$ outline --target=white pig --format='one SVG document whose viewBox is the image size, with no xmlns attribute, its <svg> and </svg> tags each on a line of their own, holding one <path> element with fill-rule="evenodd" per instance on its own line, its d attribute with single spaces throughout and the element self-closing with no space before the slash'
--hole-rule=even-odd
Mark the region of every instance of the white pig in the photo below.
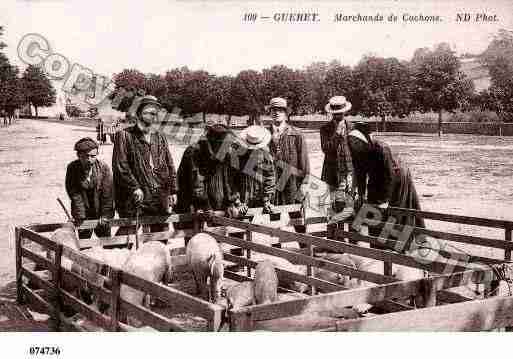
<svg viewBox="0 0 513 359">
<path fill-rule="evenodd" d="M 192 271 L 196 285 L 197 292 L 204 297 L 208 296 L 208 300 L 212 302 L 218 302 L 220 298 L 222 284 L 224 277 L 223 255 L 219 245 L 213 237 L 205 233 L 198 233 L 191 238 L 186 247 L 186 261 Z M 209 285 L 207 287 L 207 281 L 209 281 Z"/>
</svg>

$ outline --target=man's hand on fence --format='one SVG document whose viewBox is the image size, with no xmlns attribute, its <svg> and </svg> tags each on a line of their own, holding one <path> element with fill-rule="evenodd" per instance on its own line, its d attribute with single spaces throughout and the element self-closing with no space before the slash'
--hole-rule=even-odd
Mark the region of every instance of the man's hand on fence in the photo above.
<svg viewBox="0 0 513 359">
<path fill-rule="evenodd" d="M 142 202 L 144 198 L 144 194 L 142 190 L 143 189 L 137 188 L 133 193 L 135 203 L 138 204 L 142 203 Z"/>
</svg>

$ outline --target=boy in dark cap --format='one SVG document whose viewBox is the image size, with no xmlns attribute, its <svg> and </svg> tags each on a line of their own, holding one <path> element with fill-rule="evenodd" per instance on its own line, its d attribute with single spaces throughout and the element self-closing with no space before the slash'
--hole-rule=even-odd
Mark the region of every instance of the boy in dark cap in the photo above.
<svg viewBox="0 0 513 359">
<path fill-rule="evenodd" d="M 94 230 L 97 236 L 102 237 L 110 237 L 110 225 L 106 222 L 114 217 L 113 202 L 113 189 L 112 174 L 108 165 L 97 158 L 98 152 L 98 144 L 92 139 L 88 137 L 80 139 L 74 146 L 78 159 L 70 163 L 67 168 L 65 183 L 66 190 L 71 201 L 71 210 L 75 223 L 78 225 L 83 221 L 87 219 L 99 219 L 100 223 Z M 89 238 L 92 234 L 92 230 L 88 229 L 83 229 L 79 231 L 79 238 Z"/>
<path fill-rule="evenodd" d="M 136 109 L 136 124 L 116 133 L 114 139 L 114 145 L 112 159 L 112 167 L 114 176 L 116 208 L 121 218 L 135 217 L 138 209 L 141 216 L 165 216 L 170 214 L 176 201 L 176 171 L 166 137 L 157 130 L 158 125 L 157 116 L 161 106 L 154 96 L 144 96 L 139 102 Z M 167 223 L 150 225 L 150 231 L 166 231 L 169 227 Z M 118 234 L 128 234 L 128 228 L 119 229 Z"/>
</svg>

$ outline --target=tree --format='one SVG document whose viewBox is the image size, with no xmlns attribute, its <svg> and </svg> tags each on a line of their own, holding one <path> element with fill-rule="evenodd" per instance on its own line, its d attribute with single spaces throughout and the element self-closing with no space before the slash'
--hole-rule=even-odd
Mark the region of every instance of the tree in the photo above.
<svg viewBox="0 0 513 359">
<path fill-rule="evenodd" d="M 263 113 L 265 106 L 267 100 L 263 94 L 264 84 L 264 78 L 262 73 L 252 70 L 244 70 L 237 75 L 233 81 L 232 90 L 232 106 L 234 114 L 240 116 L 249 115 L 250 117 L 249 123 L 254 123 L 259 121 L 259 116 Z"/>
<path fill-rule="evenodd" d="M 38 67 L 31 65 L 29 65 L 26 69 L 23 75 L 23 85 L 25 92 L 25 97 L 27 102 L 34 107 L 36 118 L 38 115 L 38 107 L 49 107 L 56 103 L 56 92 L 46 74 Z"/>
<path fill-rule="evenodd" d="M 366 55 L 362 59 L 354 69 L 355 92 L 355 96 L 358 100 L 355 107 L 358 112 L 366 116 L 376 116 L 382 118 L 383 129 L 385 126 L 386 117 L 392 115 L 403 116 L 407 114 L 411 111 L 411 98 L 410 100 L 411 76 L 407 64 L 401 62 L 394 58 L 385 58 Z"/>
<path fill-rule="evenodd" d="M 17 67 L 11 65 L 6 56 L 2 53 L 0 53 L 0 111 L 5 111 L 5 116 L 13 117 L 15 110 L 20 108 L 25 104 L 25 100 L 22 81 L 19 77 L 19 71 Z"/>
<path fill-rule="evenodd" d="M 210 89 L 213 76 L 205 71 L 199 70 L 186 73 L 185 79 L 181 95 L 181 108 L 185 114 L 192 115 L 192 114 L 201 113 L 203 114 L 203 121 L 205 122 L 206 118 L 207 104 L 207 99 L 210 92 Z"/>
<path fill-rule="evenodd" d="M 329 98 L 335 96 L 345 96 L 352 104 L 354 109 L 358 109 L 361 104 L 358 97 L 354 95 L 356 88 L 353 70 L 348 66 L 343 66 L 337 63 L 333 63 L 330 67 L 326 74 L 325 82 L 326 96 L 324 100 L 324 104 L 328 103 Z M 322 110 L 324 111 L 324 106 L 322 106 Z"/>
<path fill-rule="evenodd" d="M 233 112 L 233 108 L 231 108 L 231 91 L 233 83 L 233 77 L 229 76 L 221 76 L 219 77 L 212 77 L 209 87 L 209 92 L 207 95 L 205 106 L 207 112 L 217 114 L 226 114 L 231 116 Z"/>
<path fill-rule="evenodd" d="M 186 78 L 188 78 L 190 71 L 186 66 L 181 68 L 177 68 L 167 71 L 164 77 L 164 81 L 166 84 L 166 92 L 161 100 L 163 105 L 168 112 L 172 112 L 176 108 L 182 109 L 183 94 L 183 90 L 185 85 Z"/>
<path fill-rule="evenodd" d="M 143 86 L 143 90 L 144 88 L 146 94 L 154 96 L 160 100 L 165 96 L 167 89 L 166 85 L 167 85 L 166 81 L 164 77 L 159 75 L 150 73 L 145 76 L 145 80 Z"/>
<path fill-rule="evenodd" d="M 485 64 L 489 71 L 491 79 L 491 86 L 487 94 L 492 106 L 494 106 L 500 118 L 509 122 L 513 122 L 513 31 L 501 29 L 486 49 L 480 56 L 481 62 Z"/>
<path fill-rule="evenodd" d="M 7 45 L 6 43 L 1 40 L 0 41 L 0 51 L 2 51 Z M 4 31 L 4 27 L 2 26 L 0 26 L 0 39 L 3 35 Z"/>
<path fill-rule="evenodd" d="M 146 93 L 145 87 L 146 83 L 146 76 L 140 71 L 133 69 L 125 69 L 119 73 L 114 75 L 113 80 L 115 85 L 115 89 L 109 97 L 112 102 L 112 107 L 118 111 L 128 113 L 133 102 L 136 97 L 145 95 Z"/>
<path fill-rule="evenodd" d="M 422 56 L 413 59 L 412 64 L 412 73 L 415 87 L 413 93 L 414 99 L 417 106 L 424 111 L 433 111 L 438 112 L 438 129 L 439 135 L 441 135 L 442 111 L 453 111 L 471 96 L 473 89 L 473 83 L 459 70 L 460 66 L 459 60 L 455 55 L 448 44 L 443 43 L 436 46 L 433 51 L 423 51 Z"/>
</svg>

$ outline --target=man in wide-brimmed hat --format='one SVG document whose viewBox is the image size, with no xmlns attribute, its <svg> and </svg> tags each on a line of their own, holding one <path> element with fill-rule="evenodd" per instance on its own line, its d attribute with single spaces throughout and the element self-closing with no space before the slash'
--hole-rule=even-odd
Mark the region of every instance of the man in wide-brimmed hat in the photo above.
<svg viewBox="0 0 513 359">
<path fill-rule="evenodd" d="M 331 121 L 321 127 L 320 131 L 321 147 L 324 154 L 324 160 L 322 170 L 321 179 L 326 182 L 330 190 L 330 195 L 331 209 L 337 214 L 332 218 L 332 222 L 328 226 L 328 236 L 331 237 L 333 230 L 354 214 L 353 168 L 350 154 L 347 142 L 347 124 L 343 116 L 352 108 L 351 103 L 343 96 L 333 96 L 325 106 L 326 113 L 331 117 Z"/>
<path fill-rule="evenodd" d="M 274 199 L 276 178 L 273 160 L 268 147 L 271 138 L 271 134 L 266 128 L 256 125 L 252 125 L 241 131 L 240 136 L 242 142 L 246 149 L 245 153 L 239 157 L 239 176 L 238 181 L 240 184 L 239 189 L 241 200 L 249 207 L 263 207 L 266 213 L 272 212 L 272 203 Z"/>
<path fill-rule="evenodd" d="M 352 164 L 347 144 L 347 124 L 343 116 L 351 109 L 352 105 L 344 96 L 334 96 L 329 101 L 325 108 L 326 112 L 332 117 L 332 120 L 320 128 L 321 148 L 325 156 L 322 171 L 321 179 L 328 184 L 332 192 L 332 202 L 334 199 L 334 191 L 346 191 L 351 187 L 352 169 Z"/>
<path fill-rule="evenodd" d="M 113 186 L 111 170 L 107 164 L 97 158 L 98 154 L 98 143 L 88 137 L 79 140 L 74 146 L 78 159 L 70 163 L 67 167 L 65 182 L 66 191 L 71 201 L 71 213 L 76 225 L 88 219 L 99 219 L 100 223 L 94 230 L 97 236 L 102 237 L 110 237 L 110 225 L 106 222 L 114 217 L 113 198 Z M 81 229 L 79 232 L 79 238 L 90 238 L 92 234 L 92 230 L 88 229 Z"/>
<path fill-rule="evenodd" d="M 161 105 L 154 96 L 144 96 L 138 103 L 136 110 L 136 124 L 115 134 L 112 161 L 114 180 L 116 209 L 121 217 L 134 217 L 138 208 L 142 216 L 160 216 L 170 214 L 176 201 L 176 171 L 166 137 L 157 130 L 159 125 L 157 118 Z M 151 225 L 151 231 L 163 231 L 169 228 L 167 224 Z"/>
</svg>

